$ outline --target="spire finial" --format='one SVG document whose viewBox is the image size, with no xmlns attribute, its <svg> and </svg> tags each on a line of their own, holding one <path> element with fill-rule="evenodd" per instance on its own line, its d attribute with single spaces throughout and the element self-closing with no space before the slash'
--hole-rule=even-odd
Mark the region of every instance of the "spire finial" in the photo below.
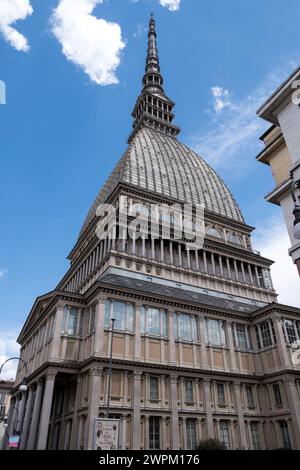
<svg viewBox="0 0 300 470">
<path fill-rule="evenodd" d="M 148 39 L 148 46 L 145 71 L 143 79 L 143 90 L 138 99 L 132 114 L 134 118 L 133 131 L 129 139 L 129 142 L 142 127 L 150 127 L 170 136 L 175 137 L 179 134 L 180 129 L 173 124 L 174 115 L 173 110 L 175 103 L 170 100 L 165 93 L 163 87 L 163 77 L 160 70 L 159 59 L 157 45 L 157 40 L 156 27 L 153 12 L 150 16 Z"/>
</svg>

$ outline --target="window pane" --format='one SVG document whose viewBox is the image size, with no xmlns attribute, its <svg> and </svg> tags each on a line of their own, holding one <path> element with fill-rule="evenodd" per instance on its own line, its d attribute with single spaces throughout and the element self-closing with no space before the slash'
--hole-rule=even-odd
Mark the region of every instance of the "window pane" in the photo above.
<svg viewBox="0 0 300 470">
<path fill-rule="evenodd" d="M 291 444 L 289 432 L 287 424 L 285 421 L 280 421 L 280 426 L 282 438 L 284 448 L 291 448 Z"/>
<path fill-rule="evenodd" d="M 228 449 L 230 446 L 229 429 L 228 422 L 224 421 L 220 421 L 220 440 L 225 446 Z"/>
<path fill-rule="evenodd" d="M 150 449 L 159 450 L 160 448 L 160 418 L 154 417 L 150 417 L 149 422 L 149 447 Z"/>
<path fill-rule="evenodd" d="M 187 419 L 186 422 L 187 443 L 187 449 L 190 450 L 196 450 L 197 446 L 197 438 L 196 425 L 196 421 L 193 419 Z"/>
<path fill-rule="evenodd" d="M 147 311 L 146 315 L 147 327 L 147 333 L 156 335 L 160 335 L 160 312 L 158 309 L 148 308 Z"/>
<path fill-rule="evenodd" d="M 105 328 L 109 328 L 110 326 L 110 316 L 111 302 L 112 301 L 108 300 L 105 305 L 105 319 L 104 324 Z"/>
<path fill-rule="evenodd" d="M 219 404 L 225 404 L 225 389 L 224 384 L 217 384 L 218 401 Z"/>
<path fill-rule="evenodd" d="M 150 399 L 153 400 L 158 400 L 159 398 L 159 387 L 158 378 L 156 377 L 150 377 Z"/>
<path fill-rule="evenodd" d="M 192 402 L 194 401 L 193 396 L 193 381 L 191 380 L 185 380 L 185 398 L 187 402 Z"/>
<path fill-rule="evenodd" d="M 251 432 L 252 445 L 254 450 L 260 450 L 261 448 L 260 442 L 260 438 L 258 426 L 258 423 L 254 422 L 251 422 L 250 426 Z"/>
<path fill-rule="evenodd" d="M 253 389 L 252 386 L 246 386 L 246 390 L 248 406 L 250 407 L 254 407 L 255 405 L 254 397 L 253 393 Z"/>
</svg>

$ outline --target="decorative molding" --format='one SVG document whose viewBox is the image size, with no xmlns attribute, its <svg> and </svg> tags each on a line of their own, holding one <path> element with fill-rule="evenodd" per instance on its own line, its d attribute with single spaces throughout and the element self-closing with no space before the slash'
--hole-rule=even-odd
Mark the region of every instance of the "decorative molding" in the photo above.
<svg viewBox="0 0 300 470">
<path fill-rule="evenodd" d="M 136 381 L 141 381 L 143 373 L 144 372 L 138 371 L 134 371 L 133 375 L 133 379 Z"/>
<path fill-rule="evenodd" d="M 93 376 L 103 377 L 103 367 L 91 367 L 90 370 L 90 375 Z"/>
</svg>

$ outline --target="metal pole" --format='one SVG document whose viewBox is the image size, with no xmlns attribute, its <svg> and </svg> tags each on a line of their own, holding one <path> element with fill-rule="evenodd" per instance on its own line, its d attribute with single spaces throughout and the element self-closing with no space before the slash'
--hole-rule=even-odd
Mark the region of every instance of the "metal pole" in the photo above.
<svg viewBox="0 0 300 470">
<path fill-rule="evenodd" d="M 113 346 L 113 342 L 114 326 L 115 320 L 113 317 L 111 320 L 112 325 L 111 326 L 111 335 L 110 354 L 109 370 L 108 385 L 108 390 L 107 395 L 108 393 L 107 400 L 107 418 L 109 418 L 110 412 L 110 396 L 111 388 L 112 370 L 112 366 Z"/>
</svg>

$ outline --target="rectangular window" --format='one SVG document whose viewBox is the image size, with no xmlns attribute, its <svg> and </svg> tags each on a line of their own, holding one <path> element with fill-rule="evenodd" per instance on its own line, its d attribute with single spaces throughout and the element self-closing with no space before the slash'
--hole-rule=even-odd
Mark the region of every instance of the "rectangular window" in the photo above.
<svg viewBox="0 0 300 470">
<path fill-rule="evenodd" d="M 291 344 L 300 339 L 299 332 L 299 324 L 300 323 L 295 320 L 286 319 L 282 319 L 282 325 L 285 338 L 286 342 L 289 344 Z"/>
<path fill-rule="evenodd" d="M 260 438 L 259 430 L 259 426 L 257 422 L 251 422 L 250 424 L 251 438 L 252 442 L 252 446 L 254 450 L 259 450 L 261 449 Z"/>
<path fill-rule="evenodd" d="M 253 391 L 253 387 L 249 385 L 247 386 L 246 387 L 246 391 L 248 407 L 253 408 L 255 407 L 255 403 Z"/>
<path fill-rule="evenodd" d="M 272 319 L 265 321 L 255 326 L 257 340 L 258 346 L 259 349 L 271 346 L 277 342 L 274 327 Z"/>
<path fill-rule="evenodd" d="M 271 330 L 268 322 L 262 322 L 260 325 L 261 334 L 263 346 L 266 347 L 270 346 L 272 345 L 272 341 Z"/>
<path fill-rule="evenodd" d="M 280 388 L 279 384 L 274 384 L 273 386 L 273 390 L 275 402 L 276 406 L 282 406 L 282 400 Z"/>
<path fill-rule="evenodd" d="M 221 320 L 206 319 L 206 332 L 208 345 L 209 344 L 217 346 L 226 346 L 225 327 L 224 322 Z"/>
<path fill-rule="evenodd" d="M 74 307 L 65 306 L 64 311 L 63 323 L 62 328 L 62 332 L 63 334 L 73 336 L 79 334 L 79 315 L 80 311 L 78 308 Z"/>
<path fill-rule="evenodd" d="M 110 328 L 111 324 L 111 319 L 114 318 L 115 322 L 114 326 L 115 330 L 133 332 L 134 330 L 134 312 L 133 305 L 129 303 L 111 300 L 107 300 L 105 307 L 105 320 L 104 324 L 105 328 Z"/>
<path fill-rule="evenodd" d="M 156 402 L 159 398 L 159 384 L 158 377 L 150 377 L 150 400 L 155 400 Z"/>
<path fill-rule="evenodd" d="M 156 336 L 160 336 L 167 337 L 167 314 L 165 310 L 145 307 L 146 306 L 141 306 L 141 332 L 145 334 Z"/>
<path fill-rule="evenodd" d="M 281 433 L 283 445 L 284 449 L 285 448 L 291 449 L 291 443 L 288 426 L 286 421 L 281 421 L 279 422 Z"/>
<path fill-rule="evenodd" d="M 234 336 L 235 344 L 236 347 L 243 350 L 250 350 L 252 349 L 252 345 L 251 340 L 249 328 L 245 325 L 241 324 L 234 324 L 233 327 L 235 332 Z"/>
<path fill-rule="evenodd" d="M 177 339 L 185 341 L 196 342 L 198 338 L 197 329 L 197 325 L 196 318 L 192 315 L 180 313 L 174 315 L 174 331 L 175 339 Z"/>
<path fill-rule="evenodd" d="M 149 449 L 152 450 L 159 450 L 160 448 L 160 418 L 156 417 L 150 417 L 149 420 Z"/>
<path fill-rule="evenodd" d="M 220 441 L 225 445 L 226 449 L 229 449 L 230 445 L 229 426 L 228 422 L 226 421 L 220 421 L 219 427 L 220 431 Z"/>
<path fill-rule="evenodd" d="M 194 402 L 193 387 L 193 381 L 189 379 L 186 379 L 185 382 L 185 398 L 186 402 L 192 403 Z"/>
<path fill-rule="evenodd" d="M 187 419 L 186 422 L 187 445 L 187 450 L 196 450 L 198 442 L 197 441 L 197 440 L 196 419 Z"/>
<path fill-rule="evenodd" d="M 225 405 L 226 402 L 225 397 L 225 388 L 224 384 L 219 383 L 217 384 L 217 388 L 218 404 L 221 405 Z"/>
</svg>

